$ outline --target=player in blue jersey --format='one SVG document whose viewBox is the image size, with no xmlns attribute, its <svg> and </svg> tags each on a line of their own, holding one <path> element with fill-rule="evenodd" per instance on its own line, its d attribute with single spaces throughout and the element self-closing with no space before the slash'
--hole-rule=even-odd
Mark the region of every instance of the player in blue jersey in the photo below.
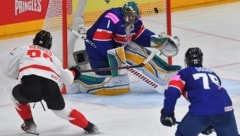
<svg viewBox="0 0 240 136">
<path fill-rule="evenodd" d="M 175 136 L 196 136 L 202 132 L 206 134 L 210 129 L 210 133 L 213 128 L 218 136 L 238 136 L 238 131 L 234 114 L 231 100 L 226 90 L 221 86 L 221 80 L 218 75 L 211 70 L 207 69 L 202 66 L 203 56 L 201 49 L 196 47 L 197 48 L 189 48 L 185 55 L 185 63 L 187 67 L 181 70 L 175 75 L 170 79 L 168 88 L 165 92 L 165 96 L 163 108 L 161 111 L 161 123 L 166 126 L 171 126 L 175 125 L 176 121 L 174 114 L 174 109 L 177 100 L 181 95 L 185 97 L 190 103 L 189 110 L 180 123 L 177 128 Z"/>
<path fill-rule="evenodd" d="M 159 37 L 153 32 L 145 28 L 141 19 L 140 12 L 137 3 L 132 1 L 125 3 L 123 7 L 112 8 L 104 12 L 92 26 L 92 27 L 88 29 L 86 36 L 85 45 L 91 67 L 94 68 L 98 68 L 109 67 L 109 63 L 107 55 L 107 51 L 115 48 L 122 47 L 126 47 L 132 43 L 130 42 L 134 42 L 139 45 L 146 47 L 151 47 L 157 45 L 154 43 L 163 43 L 169 39 L 165 37 Z M 104 75 L 110 75 L 110 71 L 103 72 L 96 72 L 97 74 Z"/>
</svg>

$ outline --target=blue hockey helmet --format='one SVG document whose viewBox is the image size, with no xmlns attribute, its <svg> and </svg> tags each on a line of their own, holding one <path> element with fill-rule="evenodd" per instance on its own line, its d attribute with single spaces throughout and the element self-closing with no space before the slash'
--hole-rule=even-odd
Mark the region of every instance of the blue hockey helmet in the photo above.
<svg viewBox="0 0 240 136">
<path fill-rule="evenodd" d="M 124 16 L 124 19 L 127 24 L 134 24 L 138 21 L 140 17 L 140 13 L 138 5 L 136 2 L 130 1 L 132 2 L 128 2 L 124 4 L 122 8 L 122 12 Z"/>
<path fill-rule="evenodd" d="M 33 40 L 33 44 L 36 45 L 40 46 L 47 49 L 50 49 L 52 45 L 52 38 L 51 33 L 45 30 L 42 30 L 38 32 L 35 36 Z"/>
<path fill-rule="evenodd" d="M 203 54 L 200 48 L 196 47 L 192 47 L 194 48 L 190 48 L 186 51 L 185 56 L 185 64 L 188 66 L 202 66 L 203 56 Z"/>
</svg>

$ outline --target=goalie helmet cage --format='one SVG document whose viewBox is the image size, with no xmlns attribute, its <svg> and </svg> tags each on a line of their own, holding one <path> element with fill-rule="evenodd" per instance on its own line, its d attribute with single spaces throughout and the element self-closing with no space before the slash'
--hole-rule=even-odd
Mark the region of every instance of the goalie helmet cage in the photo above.
<svg viewBox="0 0 240 136">
<path fill-rule="evenodd" d="M 68 31 L 68 27 L 71 27 L 73 16 L 72 0 L 49 0 L 49 2 L 47 12 L 44 21 L 42 29 L 44 29 L 50 31 L 53 37 L 53 42 L 52 51 L 59 57 L 63 64 L 63 67 L 66 68 L 68 67 L 68 48 L 67 44 L 69 29 Z M 169 35 L 171 35 L 172 32 L 171 27 L 171 0 L 156 0 L 152 2 L 144 2 L 145 1 L 143 0 L 135 0 L 139 5 L 140 10 L 142 16 L 153 15 L 159 14 L 156 17 L 159 22 L 160 20 L 161 28 L 160 27 L 162 33 L 163 32 Z M 85 24 L 91 26 L 89 25 L 93 24 L 100 15 L 100 14 L 104 12 L 104 10 L 100 11 L 96 9 L 96 11 L 86 12 L 84 14 Z M 172 59 L 170 56 L 168 59 L 168 63 L 172 65 Z M 118 5 L 114 5 L 114 7 L 120 7 L 124 4 L 124 0 L 122 3 Z M 99 2 L 105 2 L 103 1 L 96 1 Z"/>
</svg>

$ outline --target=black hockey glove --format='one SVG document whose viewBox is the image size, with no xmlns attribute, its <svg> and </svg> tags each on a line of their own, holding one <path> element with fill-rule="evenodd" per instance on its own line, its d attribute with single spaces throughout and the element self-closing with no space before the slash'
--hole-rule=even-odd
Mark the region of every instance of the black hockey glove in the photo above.
<svg viewBox="0 0 240 136">
<path fill-rule="evenodd" d="M 170 115 L 165 115 L 163 112 L 164 109 L 162 109 L 161 112 L 160 123 L 161 121 L 162 125 L 171 127 L 171 126 L 175 125 L 176 121 L 175 116 L 174 118 L 174 113 Z"/>
<path fill-rule="evenodd" d="M 201 133 L 205 135 L 209 135 L 213 132 L 215 131 L 212 125 L 208 126 L 205 130 L 204 129 Z"/>
<path fill-rule="evenodd" d="M 75 76 L 74 80 L 78 79 L 80 77 L 81 73 L 81 68 L 78 66 L 73 66 L 69 69 L 72 71 L 74 71 L 75 75 Z"/>
</svg>

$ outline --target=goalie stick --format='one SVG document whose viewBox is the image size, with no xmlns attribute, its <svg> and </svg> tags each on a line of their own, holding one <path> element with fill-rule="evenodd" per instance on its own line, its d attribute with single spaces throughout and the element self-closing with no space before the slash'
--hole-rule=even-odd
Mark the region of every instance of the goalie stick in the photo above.
<svg viewBox="0 0 240 136">
<path fill-rule="evenodd" d="M 141 63 L 137 65 L 133 65 L 120 67 L 114 67 L 100 68 L 91 69 L 83 70 L 80 71 L 81 73 L 88 72 L 104 71 L 108 71 L 113 70 L 123 69 L 136 68 L 143 67 L 152 60 L 152 58 L 156 55 L 157 51 L 155 50 L 153 50 L 149 56 Z"/>
</svg>

